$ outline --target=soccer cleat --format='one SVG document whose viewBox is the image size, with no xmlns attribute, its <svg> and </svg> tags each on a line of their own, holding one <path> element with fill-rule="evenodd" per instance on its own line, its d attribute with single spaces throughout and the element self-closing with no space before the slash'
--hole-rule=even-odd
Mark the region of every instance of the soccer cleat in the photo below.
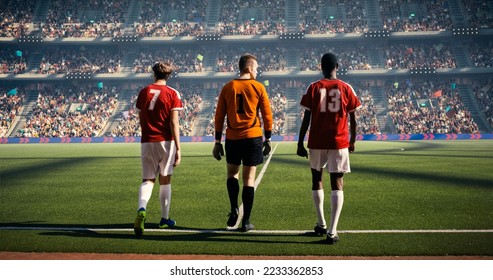
<svg viewBox="0 0 493 280">
<path fill-rule="evenodd" d="M 240 230 L 243 232 L 247 232 L 254 229 L 254 225 L 252 224 L 248 221 L 245 222 L 244 221 Z"/>
<path fill-rule="evenodd" d="M 334 244 L 338 242 L 339 240 L 339 236 L 336 234 L 327 234 L 326 242 L 329 244 Z"/>
<path fill-rule="evenodd" d="M 167 227 L 172 227 L 176 225 L 176 221 L 169 218 L 168 219 L 162 218 L 161 219 L 161 220 L 159 224 L 159 228 L 162 229 L 166 228 Z"/>
<path fill-rule="evenodd" d="M 238 218 L 238 209 L 235 209 L 237 210 L 233 212 L 233 211 L 228 214 L 229 217 L 227 222 L 227 226 L 232 227 L 236 225 Z"/>
<path fill-rule="evenodd" d="M 320 236 L 323 236 L 327 234 L 327 227 L 325 226 L 323 227 L 317 224 L 314 228 L 315 233 Z"/>
<path fill-rule="evenodd" d="M 134 231 L 137 236 L 141 236 L 143 234 L 144 230 L 144 226 L 146 218 L 146 213 L 145 209 L 141 208 L 138 212 L 135 220 L 134 227 Z"/>
</svg>

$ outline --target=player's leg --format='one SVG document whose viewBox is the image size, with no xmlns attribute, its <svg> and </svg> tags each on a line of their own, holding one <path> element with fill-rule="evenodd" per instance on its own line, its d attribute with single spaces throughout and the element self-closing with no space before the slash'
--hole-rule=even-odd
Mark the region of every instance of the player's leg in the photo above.
<svg viewBox="0 0 493 280">
<path fill-rule="evenodd" d="M 171 202 L 171 178 L 173 171 L 173 162 L 175 157 L 176 151 L 175 145 L 173 145 L 171 141 L 166 141 L 160 143 L 159 155 L 161 159 L 159 166 L 159 178 L 160 188 L 159 197 L 161 208 L 161 219 L 159 224 L 159 228 L 163 228 L 175 226 L 176 222 L 174 220 L 170 219 L 169 215 Z"/>
<path fill-rule="evenodd" d="M 143 180 L 139 188 L 138 210 L 145 210 L 147 207 L 148 202 L 150 199 L 154 185 L 155 179 L 143 179 Z"/>
<path fill-rule="evenodd" d="M 331 220 L 329 228 L 327 235 L 327 242 L 331 244 L 336 243 L 339 239 L 337 232 L 337 228 L 339 219 L 342 211 L 344 201 L 343 184 L 343 175 L 350 172 L 349 157 L 349 153 L 347 147 L 346 149 L 334 150 L 330 150 L 328 166 L 328 170 L 330 174 L 331 190 Z"/>
<path fill-rule="evenodd" d="M 246 232 L 253 229 L 255 227 L 250 222 L 250 217 L 253 206 L 255 194 L 255 185 L 256 166 L 263 162 L 262 147 L 262 137 L 255 138 L 244 139 L 242 142 L 243 149 L 241 151 L 241 155 L 243 162 L 243 168 L 242 172 L 243 186 L 242 197 L 244 213 L 243 217 L 242 226 L 241 230 Z"/>
<path fill-rule="evenodd" d="M 342 209 L 344 201 L 343 184 L 343 173 L 330 173 L 331 187 L 332 188 L 331 195 L 331 220 L 329 230 L 327 234 L 329 243 L 333 243 L 337 242 L 338 238 L 337 231 L 337 227 L 339 219 Z M 333 240 L 329 240 L 331 238 Z"/>
<path fill-rule="evenodd" d="M 240 166 L 238 165 L 227 163 L 227 190 L 230 203 L 230 212 L 228 216 L 227 226 L 232 227 L 236 225 L 238 218 L 239 212 L 238 203 L 239 189 L 240 191 L 239 180 L 239 174 Z"/>
<path fill-rule="evenodd" d="M 311 169 L 312 177 L 312 197 L 314 204 L 318 220 L 318 222 L 314 229 L 315 233 L 321 235 L 325 235 L 327 232 L 327 226 L 324 214 L 324 193 L 322 177 L 322 170 Z"/>
<path fill-rule="evenodd" d="M 253 229 L 253 225 L 250 223 L 250 219 L 251 213 L 253 207 L 255 192 L 254 184 L 256 171 L 256 166 L 243 166 L 242 176 L 244 184 L 242 193 L 243 209 L 243 218 L 241 231 L 248 231 Z"/>
<path fill-rule="evenodd" d="M 322 172 L 323 168 L 327 165 L 328 155 L 327 150 L 313 149 L 309 149 L 310 157 L 310 164 L 312 176 L 312 197 L 316 212 L 318 221 L 314 229 L 315 233 L 321 235 L 325 235 L 327 232 L 327 226 L 324 214 L 324 193 L 322 177 Z"/>
<path fill-rule="evenodd" d="M 146 211 L 147 205 L 151 197 L 154 185 L 158 163 L 159 162 L 154 155 L 153 143 L 141 143 L 141 154 L 142 176 L 143 180 L 139 188 L 138 199 L 138 207 L 137 216 L 134 223 L 134 231 L 137 236 L 143 235 L 144 230 L 144 226 L 146 218 Z"/>
<path fill-rule="evenodd" d="M 137 236 L 143 235 L 145 224 L 147 214 L 146 211 L 147 204 L 151 197 L 155 179 L 144 179 L 141 184 L 139 188 L 138 207 L 137 216 L 134 222 L 134 231 Z"/>
</svg>

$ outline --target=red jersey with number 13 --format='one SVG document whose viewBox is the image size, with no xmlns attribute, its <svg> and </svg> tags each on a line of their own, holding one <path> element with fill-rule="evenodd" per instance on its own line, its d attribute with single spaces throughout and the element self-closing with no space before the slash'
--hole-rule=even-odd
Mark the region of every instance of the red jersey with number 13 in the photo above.
<svg viewBox="0 0 493 280">
<path fill-rule="evenodd" d="M 343 149 L 349 147 L 349 128 L 348 124 L 349 118 L 349 113 L 357 110 L 361 105 L 352 87 L 346 82 L 336 79 L 322 79 L 310 84 L 306 92 L 302 97 L 300 104 L 304 109 L 309 110 L 304 113 L 311 113 L 311 120 L 308 143 L 308 148 L 315 149 Z"/>
<path fill-rule="evenodd" d="M 141 143 L 168 141 L 172 140 L 172 135 L 170 123 L 171 113 L 172 110 L 182 110 L 183 107 L 180 95 L 177 90 L 165 85 L 151 84 L 144 88 L 140 91 L 136 102 L 136 106 L 139 111 L 140 123 L 142 131 Z"/>
</svg>

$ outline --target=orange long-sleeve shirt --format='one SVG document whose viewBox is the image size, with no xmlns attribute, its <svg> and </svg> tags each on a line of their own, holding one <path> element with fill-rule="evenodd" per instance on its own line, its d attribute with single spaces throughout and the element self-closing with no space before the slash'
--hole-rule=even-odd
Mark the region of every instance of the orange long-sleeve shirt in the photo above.
<svg viewBox="0 0 493 280">
<path fill-rule="evenodd" d="M 264 131 L 272 131 L 273 119 L 270 103 L 265 87 L 259 82 L 253 79 L 236 79 L 229 82 L 223 87 L 219 96 L 215 117 L 215 131 L 222 133 L 225 117 L 227 121 L 226 138 L 233 140 L 258 137 L 262 136 L 262 132 L 259 109 L 262 117 Z"/>
</svg>

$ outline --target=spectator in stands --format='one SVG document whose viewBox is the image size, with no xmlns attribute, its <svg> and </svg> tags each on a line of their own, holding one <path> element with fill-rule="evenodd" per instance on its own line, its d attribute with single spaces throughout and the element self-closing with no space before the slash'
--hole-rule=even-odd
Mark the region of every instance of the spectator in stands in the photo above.
<svg viewBox="0 0 493 280">
<path fill-rule="evenodd" d="M 470 113 L 463 104 L 459 95 L 456 89 L 451 89 L 451 84 L 457 82 L 453 81 L 440 82 L 434 81 L 422 81 L 416 80 L 412 81 L 387 82 L 385 85 L 387 92 L 389 108 L 388 114 L 395 128 L 395 133 L 404 134 L 427 133 L 477 133 L 478 129 L 477 125 L 473 120 Z"/>
<path fill-rule="evenodd" d="M 6 89 L 1 89 L 0 92 L 0 137 L 6 137 L 9 130 L 14 122 L 15 118 L 19 115 L 25 99 L 25 94 L 19 91 L 23 91 L 19 89 L 15 95 L 8 94 Z"/>
<path fill-rule="evenodd" d="M 111 115 L 115 109 L 117 104 L 117 96 L 115 88 L 109 90 L 105 89 L 100 89 L 90 86 L 56 87 L 46 86 L 42 93 L 40 92 L 36 105 L 27 117 L 26 124 L 19 132 L 18 137 L 90 137 L 99 136 Z"/>
<path fill-rule="evenodd" d="M 7 47 L 0 49 L 0 74 L 21 74 L 25 73 L 27 66 L 25 57 L 29 57 L 29 51 L 22 51 Z"/>
<path fill-rule="evenodd" d="M 491 128 L 493 128 L 493 79 L 489 79 L 485 80 L 476 80 L 472 81 L 472 90 L 475 96 L 481 111 L 486 119 Z"/>
</svg>

